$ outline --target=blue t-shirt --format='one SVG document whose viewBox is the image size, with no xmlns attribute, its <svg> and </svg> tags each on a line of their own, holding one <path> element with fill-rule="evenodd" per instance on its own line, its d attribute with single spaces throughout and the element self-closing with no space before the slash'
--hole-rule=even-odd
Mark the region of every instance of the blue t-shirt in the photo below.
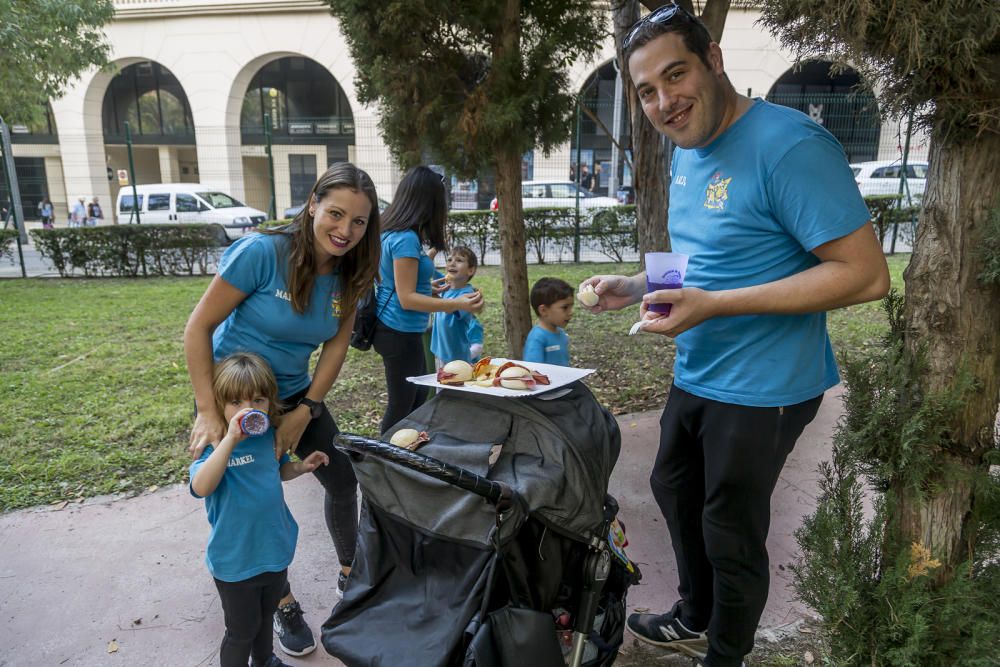
<svg viewBox="0 0 1000 667">
<path fill-rule="evenodd" d="M 547 330 L 540 325 L 535 325 L 529 333 L 525 341 L 523 357 L 523 361 L 538 362 L 570 367 L 569 346 L 569 338 L 564 329 L 560 328 L 554 333 Z"/>
<path fill-rule="evenodd" d="M 467 311 L 457 311 L 453 313 L 438 312 L 434 314 L 434 323 L 431 340 L 431 350 L 436 357 L 446 363 L 454 360 L 477 361 L 470 353 L 470 344 L 483 342 L 483 329 L 475 315 Z M 455 298 L 474 291 L 472 285 L 466 285 L 460 288 L 451 288 L 441 294 L 441 299 Z"/>
<path fill-rule="evenodd" d="M 227 249 L 220 260 L 218 274 L 224 280 L 248 296 L 213 333 L 213 351 L 216 362 L 235 352 L 253 352 L 263 357 L 270 365 L 278 381 L 279 397 L 286 398 L 308 387 L 311 381 L 308 372 L 309 358 L 316 348 L 337 334 L 341 313 L 340 277 L 335 273 L 316 276 L 308 306 L 304 313 L 298 314 L 292 306 L 285 277 L 287 236 L 255 233 L 240 238 Z"/>
<path fill-rule="evenodd" d="M 227 469 L 214 492 L 204 499 L 211 529 L 206 555 L 207 568 L 215 578 L 229 582 L 242 581 L 265 572 L 279 572 L 287 568 L 293 559 L 298 532 L 298 527 L 284 500 L 279 468 L 290 459 L 287 454 L 277 461 L 274 455 L 274 433 L 273 429 L 262 435 L 248 438 L 237 444 L 230 456 Z M 199 459 L 190 465 L 190 479 L 194 479 L 196 473 L 212 452 L 214 447 L 207 446 Z M 192 495 L 198 496 L 188 484 Z"/>
<path fill-rule="evenodd" d="M 849 235 L 871 219 L 840 144 L 828 131 L 798 111 L 757 99 L 737 121 L 707 147 L 674 151 L 669 210 L 669 232 L 673 251 L 690 255 L 683 285 L 713 291 L 746 287 L 775 281 L 805 271 L 821 262 L 811 251 L 824 243 Z M 815 397 L 840 381 L 826 326 L 826 316 L 823 312 L 799 315 L 748 315 L 710 319 L 676 337 L 675 384 L 694 395 L 733 404 L 764 407 L 791 405 Z"/>
<path fill-rule="evenodd" d="M 403 332 L 424 332 L 427 328 L 430 320 L 429 313 L 404 309 L 401 305 L 396 290 L 394 271 L 394 260 L 398 258 L 412 258 L 418 260 L 418 271 L 416 285 L 416 293 L 432 297 L 431 280 L 435 271 L 433 261 L 426 255 L 416 232 L 412 230 L 385 232 L 381 234 L 380 283 L 378 289 L 377 311 L 379 320 L 392 329 Z"/>
</svg>

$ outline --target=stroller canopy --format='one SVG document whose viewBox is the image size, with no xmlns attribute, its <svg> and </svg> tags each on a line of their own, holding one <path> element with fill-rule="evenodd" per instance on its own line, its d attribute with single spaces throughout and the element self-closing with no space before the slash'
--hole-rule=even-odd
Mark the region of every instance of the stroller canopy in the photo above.
<svg viewBox="0 0 1000 667">
<path fill-rule="evenodd" d="M 503 483 L 513 488 L 531 515 L 555 531 L 586 543 L 598 537 L 608 482 L 620 450 L 620 434 L 616 421 L 597 401 L 587 387 L 579 382 L 569 386 L 569 393 L 545 400 L 545 394 L 528 398 L 505 398 L 445 390 L 396 425 L 383 438 L 387 440 L 399 428 L 413 428 L 427 433 L 431 440 L 419 449 L 420 453 Z M 496 526 L 494 510 L 483 499 L 404 467 L 367 457 L 354 465 L 367 500 L 422 532 L 479 545 L 488 545 L 490 532 Z M 489 460 L 498 445 L 500 454 L 491 467 Z M 501 541 L 508 537 L 502 529 Z"/>
</svg>

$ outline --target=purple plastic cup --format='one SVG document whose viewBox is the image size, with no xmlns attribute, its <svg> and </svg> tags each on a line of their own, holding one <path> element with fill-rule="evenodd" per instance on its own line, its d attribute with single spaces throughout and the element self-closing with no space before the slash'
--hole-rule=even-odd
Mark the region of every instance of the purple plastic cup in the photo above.
<svg viewBox="0 0 1000 667">
<path fill-rule="evenodd" d="M 647 293 L 667 289 L 678 289 L 682 287 L 688 261 L 688 255 L 669 252 L 655 252 L 653 253 L 646 253 L 645 258 L 647 285 Z M 672 305 L 668 303 L 653 303 L 648 305 L 648 311 L 669 315 Z"/>
<path fill-rule="evenodd" d="M 239 423 L 241 429 L 244 434 L 250 436 L 256 436 L 265 433 L 269 427 L 269 419 L 266 413 L 259 410 L 251 410 L 242 416 Z"/>
</svg>

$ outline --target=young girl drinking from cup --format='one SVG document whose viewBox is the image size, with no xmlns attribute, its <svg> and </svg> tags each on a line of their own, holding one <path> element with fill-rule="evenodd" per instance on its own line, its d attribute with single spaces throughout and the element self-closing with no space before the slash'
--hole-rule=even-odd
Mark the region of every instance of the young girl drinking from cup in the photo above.
<svg viewBox="0 0 1000 667">
<path fill-rule="evenodd" d="M 328 455 L 316 450 L 300 462 L 292 462 L 286 452 L 275 456 L 274 426 L 280 418 L 277 382 L 268 364 L 256 354 L 235 353 L 215 365 L 212 389 L 217 407 L 229 426 L 221 441 L 208 445 L 190 468 L 190 492 L 196 497 L 204 497 L 211 530 L 205 559 L 221 598 L 226 628 L 220 650 L 220 667 L 246 667 L 251 657 L 253 667 L 280 667 L 285 664 L 273 654 L 272 617 L 285 590 L 288 566 L 293 558 L 299 528 L 285 503 L 281 484 L 329 463 Z"/>
</svg>

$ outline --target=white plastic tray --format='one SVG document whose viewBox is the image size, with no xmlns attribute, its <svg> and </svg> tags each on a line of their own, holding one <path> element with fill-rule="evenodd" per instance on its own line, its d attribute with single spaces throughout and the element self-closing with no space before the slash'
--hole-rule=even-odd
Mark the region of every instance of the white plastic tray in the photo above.
<svg viewBox="0 0 1000 667">
<path fill-rule="evenodd" d="M 405 378 L 412 383 L 432 387 L 494 396 L 520 398 L 540 395 L 562 387 L 581 379 L 594 372 L 596 369 L 582 369 L 535 362 L 528 362 L 517 360 L 510 360 L 503 358 L 491 358 L 491 364 L 501 365 L 509 361 L 519 364 L 548 376 L 550 385 L 536 385 L 536 390 L 515 390 L 502 387 L 485 387 L 457 385 L 448 385 L 437 382 L 436 373 Z"/>
</svg>

